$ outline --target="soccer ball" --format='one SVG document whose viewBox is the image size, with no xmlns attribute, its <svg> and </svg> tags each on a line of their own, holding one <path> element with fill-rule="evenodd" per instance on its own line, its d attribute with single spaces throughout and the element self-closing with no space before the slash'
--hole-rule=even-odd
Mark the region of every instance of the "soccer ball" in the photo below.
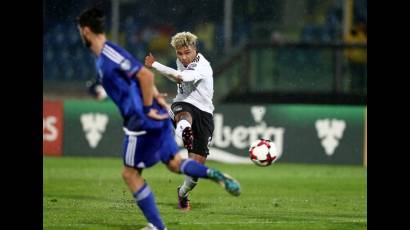
<svg viewBox="0 0 410 230">
<path fill-rule="evenodd" d="M 259 140 L 253 142 L 250 147 L 249 150 L 249 157 L 253 163 L 257 165 L 262 167 L 271 165 L 271 164 L 277 160 L 278 156 L 278 154 L 277 149 L 275 145 L 272 141 L 263 139 L 259 139 Z"/>
</svg>

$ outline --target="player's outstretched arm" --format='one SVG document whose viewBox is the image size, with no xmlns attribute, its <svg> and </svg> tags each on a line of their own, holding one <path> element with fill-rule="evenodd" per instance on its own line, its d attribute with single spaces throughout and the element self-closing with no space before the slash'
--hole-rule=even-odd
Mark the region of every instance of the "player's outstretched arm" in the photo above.
<svg viewBox="0 0 410 230">
<path fill-rule="evenodd" d="M 159 114 L 157 110 L 151 108 L 153 102 L 154 92 L 154 75 L 151 71 L 144 67 L 143 66 L 137 74 L 137 78 L 140 84 L 141 89 L 143 98 L 144 113 L 146 113 L 148 117 L 158 120 L 163 120 L 168 118 L 168 114 Z"/>
<path fill-rule="evenodd" d="M 150 53 L 145 59 L 145 65 L 150 68 L 154 68 L 155 69 L 172 81 L 178 84 L 185 82 L 193 81 L 199 77 L 198 75 L 200 75 L 195 71 L 190 70 L 182 71 L 178 71 L 174 69 L 164 65 L 156 61 L 155 57 Z"/>
<path fill-rule="evenodd" d="M 153 53 L 149 53 L 149 55 L 145 57 L 145 66 L 147 66 L 149 68 L 154 68 L 169 79 L 174 82 L 179 84 L 183 81 L 182 80 L 179 75 L 178 75 L 176 70 L 173 69 L 163 65 L 157 62 L 155 58 L 152 54 Z M 160 66 L 159 70 L 158 68 L 158 63 Z"/>
</svg>

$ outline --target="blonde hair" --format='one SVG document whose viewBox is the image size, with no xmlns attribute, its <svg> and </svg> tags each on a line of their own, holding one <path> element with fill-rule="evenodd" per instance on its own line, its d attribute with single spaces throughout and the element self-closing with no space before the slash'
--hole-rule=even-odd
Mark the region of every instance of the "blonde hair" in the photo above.
<svg viewBox="0 0 410 230">
<path fill-rule="evenodd" d="M 174 35 L 171 40 L 171 45 L 176 49 L 178 49 L 185 46 L 192 46 L 196 47 L 197 41 L 197 36 L 189 32 L 181 32 Z"/>
</svg>

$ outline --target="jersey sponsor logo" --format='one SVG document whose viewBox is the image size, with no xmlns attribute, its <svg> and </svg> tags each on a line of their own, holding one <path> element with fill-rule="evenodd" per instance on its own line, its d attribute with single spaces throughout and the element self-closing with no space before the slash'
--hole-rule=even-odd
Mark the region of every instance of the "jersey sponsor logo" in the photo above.
<svg viewBox="0 0 410 230">
<path fill-rule="evenodd" d="M 321 143 L 327 155 L 333 155 L 335 151 L 339 144 L 339 140 L 341 140 L 343 136 L 343 133 L 346 127 L 346 123 L 344 120 L 332 119 L 321 119 L 316 121 L 315 125 L 319 139 L 321 139 Z"/>
<path fill-rule="evenodd" d="M 96 148 L 103 135 L 105 131 L 106 126 L 109 121 L 109 117 L 105 114 L 97 113 L 96 114 L 92 113 L 88 113 L 86 114 L 82 114 L 80 118 L 83 130 L 85 132 L 88 143 L 91 148 Z"/>
</svg>

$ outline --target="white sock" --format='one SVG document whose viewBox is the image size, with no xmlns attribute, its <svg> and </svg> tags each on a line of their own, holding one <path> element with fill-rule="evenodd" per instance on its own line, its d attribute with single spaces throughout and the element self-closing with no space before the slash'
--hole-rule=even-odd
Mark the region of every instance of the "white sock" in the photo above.
<svg viewBox="0 0 410 230">
<path fill-rule="evenodd" d="M 189 176 L 185 176 L 185 178 L 184 182 L 179 191 L 179 195 L 183 197 L 187 196 L 187 193 L 193 189 L 197 184 L 198 179 L 196 177 L 195 179 Z"/>
<path fill-rule="evenodd" d="M 176 130 L 175 131 L 177 136 L 182 139 L 182 134 L 183 130 L 187 127 L 191 127 L 191 124 L 186 120 L 180 120 L 177 124 L 176 126 Z"/>
</svg>

